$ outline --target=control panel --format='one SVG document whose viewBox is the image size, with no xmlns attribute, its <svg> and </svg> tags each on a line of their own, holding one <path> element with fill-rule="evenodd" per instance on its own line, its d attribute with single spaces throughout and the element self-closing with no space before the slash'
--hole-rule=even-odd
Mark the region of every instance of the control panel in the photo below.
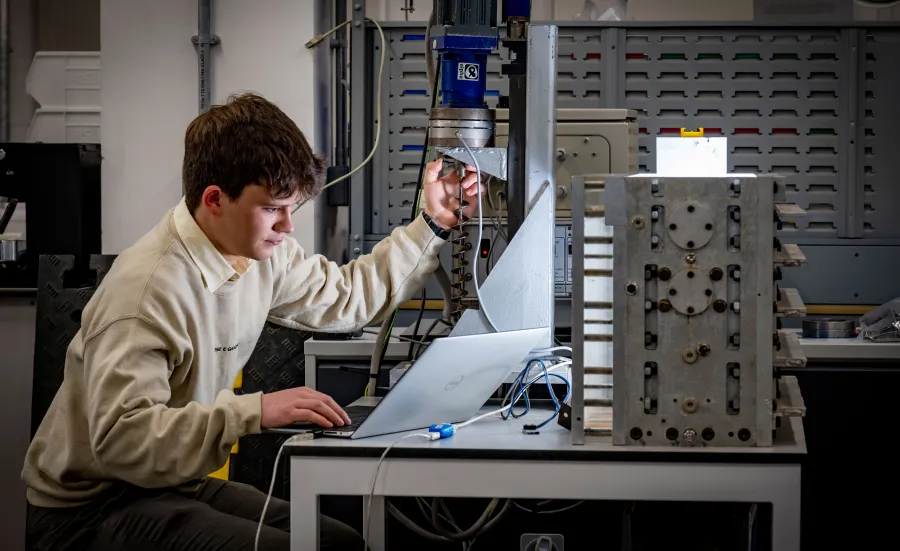
<svg viewBox="0 0 900 551">
<path fill-rule="evenodd" d="M 571 297 L 572 287 L 572 229 L 571 225 L 556 225 L 555 230 L 554 263 L 555 293 L 555 297 Z"/>
</svg>

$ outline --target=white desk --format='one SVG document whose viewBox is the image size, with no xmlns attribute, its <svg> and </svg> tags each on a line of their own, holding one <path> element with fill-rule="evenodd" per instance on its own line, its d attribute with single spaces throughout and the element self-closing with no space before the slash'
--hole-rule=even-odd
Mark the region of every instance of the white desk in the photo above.
<svg viewBox="0 0 900 551">
<path fill-rule="evenodd" d="M 543 428 L 539 435 L 526 435 L 521 432 L 521 424 L 546 419 L 544 411 L 506 422 L 494 417 L 470 426 L 448 439 L 431 442 L 406 438 L 390 451 L 380 469 L 371 508 L 368 546 L 374 551 L 385 551 L 385 496 L 461 497 L 592 500 L 771 503 L 773 507 L 773 550 L 778 551 L 800 551 L 801 465 L 806 449 L 801 419 L 791 418 L 772 448 L 716 449 L 614 447 L 608 442 L 579 446 L 571 446 L 569 432 L 553 423 Z M 291 458 L 291 547 L 293 551 L 318 550 L 319 495 L 369 495 L 378 457 L 403 434 L 355 440 L 318 439 L 287 444 L 284 453 Z"/>
<path fill-rule="evenodd" d="M 377 335 L 366 332 L 361 337 L 344 340 L 333 340 L 309 339 L 304 344 L 305 368 L 305 386 L 315 389 L 317 382 L 317 371 L 319 360 L 344 361 L 350 360 L 369 361 L 372 356 Z M 411 345 L 407 342 L 392 337 L 389 341 L 385 355 L 385 362 L 398 362 L 406 359 Z M 407 329 L 403 327 L 395 327 L 391 332 L 392 336 L 400 335 Z"/>
</svg>

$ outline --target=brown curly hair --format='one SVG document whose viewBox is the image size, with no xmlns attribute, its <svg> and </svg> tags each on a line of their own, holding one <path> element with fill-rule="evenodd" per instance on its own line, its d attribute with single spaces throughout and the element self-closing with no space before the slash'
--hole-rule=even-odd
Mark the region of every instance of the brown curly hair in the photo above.
<svg viewBox="0 0 900 551">
<path fill-rule="evenodd" d="M 191 213 L 195 212 L 207 187 L 217 185 L 233 200 L 238 199 L 246 186 L 254 184 L 264 185 L 276 198 L 287 198 L 299 193 L 299 199 L 304 200 L 315 196 L 321 188 L 324 178 L 325 164 L 322 158 L 314 154 L 305 137 L 294 122 L 276 105 L 253 92 L 231 96 L 225 104 L 214 106 L 191 122 L 186 131 L 182 176 L 186 203 Z"/>
</svg>

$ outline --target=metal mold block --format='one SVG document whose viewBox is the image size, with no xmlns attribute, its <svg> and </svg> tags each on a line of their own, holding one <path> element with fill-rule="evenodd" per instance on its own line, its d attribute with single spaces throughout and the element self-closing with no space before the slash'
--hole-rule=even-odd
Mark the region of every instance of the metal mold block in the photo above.
<svg viewBox="0 0 900 551">
<path fill-rule="evenodd" d="M 774 427 L 773 405 L 776 400 L 772 366 L 778 344 L 775 329 L 776 274 L 774 266 L 775 190 L 779 177 L 640 177 L 608 176 L 605 193 L 607 224 L 614 225 L 613 350 L 613 443 L 619 445 L 721 446 L 770 446 Z M 785 311 L 796 307 L 794 293 L 782 292 Z M 787 355 L 795 344 L 782 337 L 781 350 Z"/>
</svg>

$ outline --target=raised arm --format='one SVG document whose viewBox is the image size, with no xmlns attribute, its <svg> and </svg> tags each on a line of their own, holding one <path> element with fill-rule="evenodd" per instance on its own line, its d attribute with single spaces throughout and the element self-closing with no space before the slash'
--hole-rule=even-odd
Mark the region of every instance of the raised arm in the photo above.
<svg viewBox="0 0 900 551">
<path fill-rule="evenodd" d="M 460 185 L 470 197 L 478 194 L 475 172 L 470 172 L 461 182 L 454 172 L 441 178 L 443 163 L 441 159 L 427 165 L 424 181 L 425 216 L 418 216 L 408 226 L 395 229 L 390 236 L 380 242 L 371 253 L 341 266 L 318 255 L 307 256 L 294 240 L 285 241 L 287 258 L 284 267 L 277 267 L 279 280 L 270 314 L 270 321 L 298 329 L 332 332 L 354 330 L 380 320 L 422 288 L 439 263 L 438 254 L 445 241 L 447 230 L 457 223 L 456 211 Z M 477 204 L 471 200 L 463 216 L 470 216 Z"/>
</svg>

